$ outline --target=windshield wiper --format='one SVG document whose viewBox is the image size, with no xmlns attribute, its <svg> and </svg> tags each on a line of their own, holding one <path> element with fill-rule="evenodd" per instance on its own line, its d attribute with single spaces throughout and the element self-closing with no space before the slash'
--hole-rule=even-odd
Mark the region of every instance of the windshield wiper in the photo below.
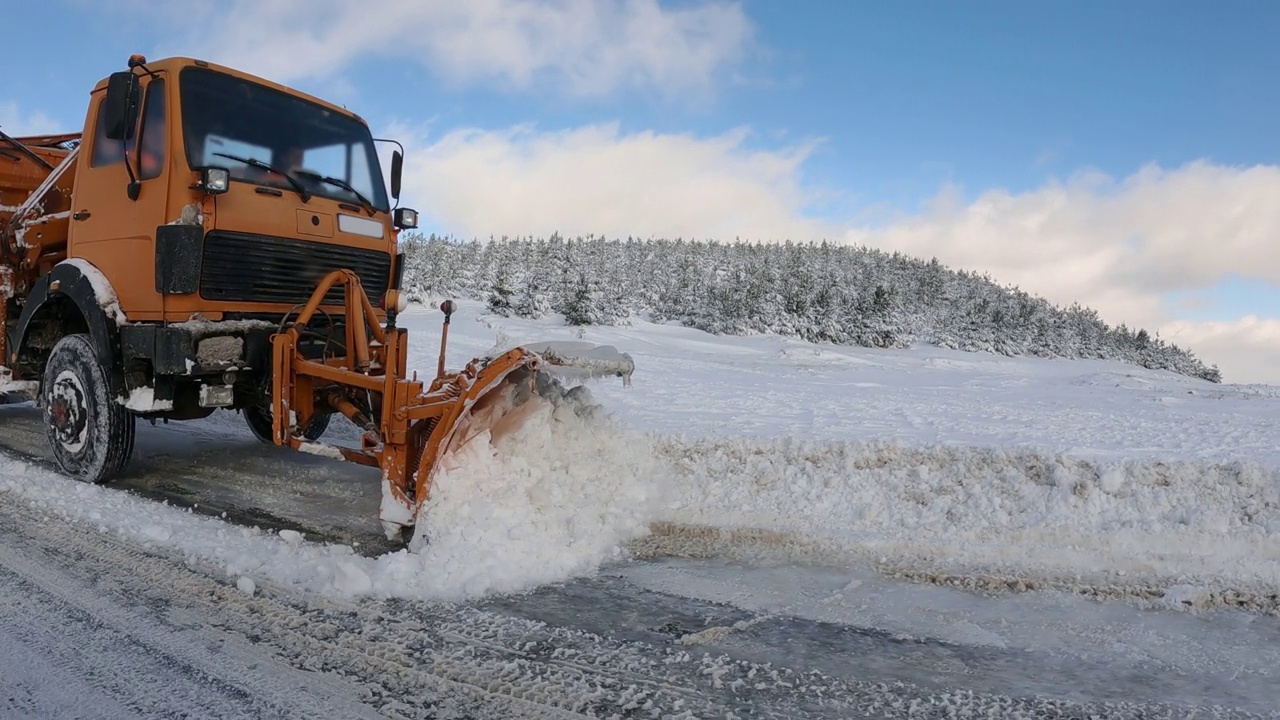
<svg viewBox="0 0 1280 720">
<path fill-rule="evenodd" d="M 227 158 L 254 167 L 278 174 L 286 179 L 299 194 L 304 203 L 309 201 L 311 197 L 311 193 L 289 173 L 276 168 L 265 162 L 254 158 L 246 158 L 230 154 L 219 152 L 214 152 L 213 155 Z"/>
<path fill-rule="evenodd" d="M 333 185 L 351 192 L 361 203 L 370 216 L 376 215 L 376 209 L 371 202 L 357 190 L 345 181 L 335 177 L 327 176 L 322 176 L 317 173 L 301 170 L 299 174 L 317 178 L 322 182 Z"/>
</svg>

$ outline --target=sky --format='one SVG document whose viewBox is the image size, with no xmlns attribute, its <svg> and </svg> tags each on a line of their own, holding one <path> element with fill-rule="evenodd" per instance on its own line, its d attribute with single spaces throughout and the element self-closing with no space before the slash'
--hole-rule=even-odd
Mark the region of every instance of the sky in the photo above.
<svg viewBox="0 0 1280 720">
<path fill-rule="evenodd" d="M 461 238 L 562 234 L 757 241 L 826 240 L 899 251 L 979 272 L 1063 306 L 1076 302 L 1095 308 L 1108 323 L 1147 328 L 1222 369 L 1226 381 L 1280 383 L 1280 143 L 1280 88 L 1271 75 L 1280 64 L 1280 6 L 1259 0 L 1187 1 L 1014 0 L 782 3 L 765 0 L 432 0 L 223 2 L 63 0 L 6 9 L 7 26 L 39 28 L 59 16 L 57 53 L 44 32 L 14 33 L 0 49 L 0 65 L 11 69 L 0 92 L 0 128 L 12 134 L 79 129 L 89 88 L 132 55 L 197 57 L 262 75 L 344 105 L 367 119 L 377 137 L 396 137 L 407 146 L 404 203 L 421 210 L 424 231 Z"/>
</svg>

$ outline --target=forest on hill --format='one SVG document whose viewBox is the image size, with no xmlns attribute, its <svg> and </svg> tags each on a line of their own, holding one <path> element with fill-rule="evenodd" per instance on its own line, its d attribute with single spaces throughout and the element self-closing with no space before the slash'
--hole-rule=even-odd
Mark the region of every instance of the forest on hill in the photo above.
<svg viewBox="0 0 1280 720">
<path fill-rule="evenodd" d="M 1220 370 L 1203 364 L 1191 352 L 1140 329 L 1107 325 L 1093 309 L 1075 304 L 1064 309 L 1015 287 L 998 285 L 987 275 L 949 268 L 937 262 L 869 248 L 824 243 L 757 243 L 591 237 L 503 238 L 483 241 L 405 233 L 400 238 L 406 261 L 403 286 L 413 302 L 448 296 L 483 300 L 495 314 L 533 318 L 559 313 L 569 325 L 625 324 L 634 316 L 658 323 L 675 322 L 716 334 L 776 333 L 810 341 L 883 348 L 904 348 L 920 342 L 960 350 L 1047 357 L 1109 359 L 1221 382 Z"/>
</svg>

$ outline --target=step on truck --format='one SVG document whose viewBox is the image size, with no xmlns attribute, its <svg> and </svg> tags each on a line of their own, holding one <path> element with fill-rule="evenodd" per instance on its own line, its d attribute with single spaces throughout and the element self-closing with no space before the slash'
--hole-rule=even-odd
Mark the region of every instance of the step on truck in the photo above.
<svg viewBox="0 0 1280 720">
<path fill-rule="evenodd" d="M 381 468 L 380 519 L 389 538 L 406 540 L 418 522 L 439 460 L 481 421 L 516 404 L 550 363 L 573 365 L 569 355 L 515 347 L 447 373 L 444 354 L 453 302 L 441 303 L 444 321 L 435 377 L 420 379 L 407 368 L 408 333 L 396 323 L 406 304 L 399 288 L 404 256 L 397 249 L 398 233 L 417 226 L 416 211 L 399 205 L 404 148 L 394 141 L 375 141 L 365 120 L 342 107 L 265 79 L 198 59 L 177 57 L 151 62 L 137 55 L 92 88 L 81 133 L 15 138 L 0 132 L 0 369 L 5 390 L 23 392 L 41 408 L 53 457 L 64 474 L 89 482 L 108 483 L 124 471 L 133 451 L 136 420 L 193 421 L 222 408 L 242 413 L 252 433 L 265 442 Z M 326 444 L 320 438 L 335 412 L 349 419 L 363 432 L 358 448 Z M 395 144 L 385 181 L 376 142 Z"/>
</svg>

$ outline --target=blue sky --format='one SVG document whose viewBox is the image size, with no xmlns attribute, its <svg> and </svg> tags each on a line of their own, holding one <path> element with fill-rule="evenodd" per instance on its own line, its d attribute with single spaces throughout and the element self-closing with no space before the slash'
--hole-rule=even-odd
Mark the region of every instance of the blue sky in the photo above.
<svg viewBox="0 0 1280 720">
<path fill-rule="evenodd" d="M 401 133 L 411 145 L 410 198 L 437 231 L 461 235 L 567 232 L 771 239 L 823 237 L 936 256 L 951 265 L 982 271 L 1063 304 L 1075 300 L 1099 308 L 1108 320 L 1161 328 L 1225 367 L 1280 349 L 1280 255 L 1266 247 L 1280 223 L 1270 208 L 1280 187 L 1280 87 L 1271 76 L 1280 64 L 1280 5 L 1264 2 L 1110 1 L 832 2 L 607 0 L 341 3 L 336 0 L 202 3 L 130 0 L 110 5 L 68 0 L 6 9 L 9 27 L 41 28 L 58 16 L 59 52 L 50 55 L 47 32 L 21 32 L 0 46 L 0 62 L 11 70 L 0 93 L 0 129 L 40 130 L 77 128 L 89 86 L 135 53 L 193 55 L 259 72 L 347 105 L 372 121 L 376 134 Z"/>
</svg>

